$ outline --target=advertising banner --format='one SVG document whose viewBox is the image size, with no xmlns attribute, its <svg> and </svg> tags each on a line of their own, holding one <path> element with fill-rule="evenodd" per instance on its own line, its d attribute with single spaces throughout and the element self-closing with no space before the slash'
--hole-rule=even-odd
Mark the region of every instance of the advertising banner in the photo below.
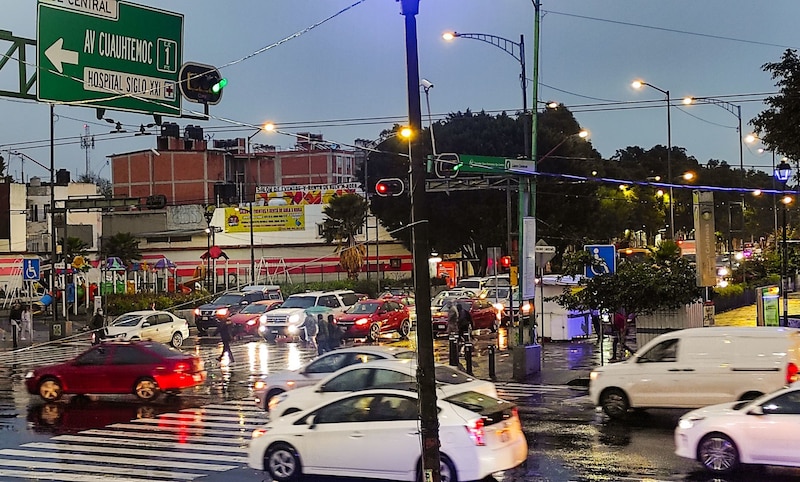
<svg viewBox="0 0 800 482">
<path fill-rule="evenodd" d="M 258 186 L 256 192 L 256 201 L 263 200 L 263 204 L 276 206 L 283 205 L 328 204 L 333 197 L 348 194 L 356 194 L 364 196 L 359 183 L 344 183 L 342 184 L 323 184 L 301 185 L 266 186 Z"/>
<path fill-rule="evenodd" d="M 253 206 L 253 232 L 301 231 L 305 229 L 305 219 L 304 206 Z M 225 232 L 232 233 L 241 233 L 250 232 L 251 216 L 247 207 L 237 208 L 225 208 Z"/>
</svg>

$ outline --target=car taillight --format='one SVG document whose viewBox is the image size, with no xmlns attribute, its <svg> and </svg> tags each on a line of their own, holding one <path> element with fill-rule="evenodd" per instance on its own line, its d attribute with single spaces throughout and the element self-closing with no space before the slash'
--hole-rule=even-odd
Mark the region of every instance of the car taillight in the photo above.
<svg viewBox="0 0 800 482">
<path fill-rule="evenodd" d="M 216 314 L 219 316 L 227 316 L 229 311 L 228 308 L 221 308 L 217 310 Z"/>
<path fill-rule="evenodd" d="M 190 370 L 190 364 L 186 362 L 179 362 L 175 364 L 174 371 L 177 372 L 186 372 Z"/>
<path fill-rule="evenodd" d="M 789 384 L 793 383 L 799 380 L 798 373 L 798 366 L 794 363 L 789 362 L 787 365 L 786 379 L 786 383 Z"/>
<path fill-rule="evenodd" d="M 469 424 L 465 427 L 470 437 L 476 446 L 481 446 L 485 445 L 484 438 L 484 420 L 481 418 L 467 423 Z"/>
</svg>

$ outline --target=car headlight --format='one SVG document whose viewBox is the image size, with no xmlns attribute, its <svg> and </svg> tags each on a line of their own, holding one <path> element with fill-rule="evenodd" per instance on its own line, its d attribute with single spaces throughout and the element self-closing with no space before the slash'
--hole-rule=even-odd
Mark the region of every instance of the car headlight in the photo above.
<svg viewBox="0 0 800 482">
<path fill-rule="evenodd" d="M 355 323 L 356 325 L 361 326 L 365 325 L 369 323 L 369 319 L 367 318 L 360 318 L 362 319 L 358 319 Z"/>
<path fill-rule="evenodd" d="M 287 329 L 289 333 L 294 334 L 298 333 L 299 332 L 299 328 L 295 325 L 289 325 Z"/>
<path fill-rule="evenodd" d="M 26 379 L 33 378 L 35 376 L 33 371 L 28 371 L 25 376 Z"/>
<path fill-rule="evenodd" d="M 267 434 L 268 430 L 268 428 L 264 427 L 263 428 L 259 428 L 254 430 L 251 437 L 252 439 L 256 439 L 262 436 Z"/>
<path fill-rule="evenodd" d="M 265 389 L 267 385 L 265 381 L 259 380 L 254 383 L 253 389 L 256 390 L 263 390 Z"/>
<path fill-rule="evenodd" d="M 593 371 L 590 373 L 590 381 L 596 381 L 599 377 L 601 372 Z"/>
<path fill-rule="evenodd" d="M 291 324 L 297 324 L 301 321 L 301 317 L 300 315 L 295 313 L 289 316 L 288 321 Z"/>
<path fill-rule="evenodd" d="M 272 397 L 273 398 L 269 401 L 268 408 L 270 412 L 273 412 L 274 408 L 279 404 L 283 402 L 287 397 L 287 393 L 283 393 L 276 396 Z"/>
<path fill-rule="evenodd" d="M 221 308 L 216 311 L 217 316 L 227 316 L 229 312 L 228 308 Z"/>
<path fill-rule="evenodd" d="M 686 417 L 680 419 L 678 424 L 679 428 L 684 429 L 691 429 L 697 422 L 702 421 L 705 417 L 690 416 L 692 417 Z"/>
<path fill-rule="evenodd" d="M 503 311 L 505 308 L 504 304 L 502 303 L 496 303 L 492 306 L 498 311 Z"/>
<path fill-rule="evenodd" d="M 266 315 L 264 314 L 263 314 L 259 316 L 258 321 L 259 319 L 259 324 L 263 325 L 267 323 Z"/>
</svg>

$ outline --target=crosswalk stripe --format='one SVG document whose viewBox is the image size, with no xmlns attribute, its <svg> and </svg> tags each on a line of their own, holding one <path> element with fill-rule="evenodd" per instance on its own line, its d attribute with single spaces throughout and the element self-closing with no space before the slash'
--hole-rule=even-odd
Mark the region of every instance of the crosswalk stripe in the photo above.
<svg viewBox="0 0 800 482">
<path fill-rule="evenodd" d="M 236 401 L 235 409 L 243 411 L 264 413 L 264 411 L 254 405 L 254 403 L 246 404 Z M 211 404 L 201 407 L 204 409 L 212 408 L 213 409 L 225 409 L 229 410 L 232 408 L 232 404 Z"/>
<path fill-rule="evenodd" d="M 176 434 L 166 433 L 145 432 L 96 429 L 92 429 L 81 432 L 81 434 L 112 438 L 117 437 L 137 439 L 177 441 L 180 446 L 184 443 L 204 443 L 207 441 L 217 446 L 222 445 L 231 445 L 239 447 L 243 446 L 249 438 L 249 435 L 246 439 L 241 437 L 237 438 L 223 437 L 208 437 L 193 435 L 185 435 L 185 433 L 176 431 Z M 61 437 L 74 437 L 71 435 L 63 435 L 54 437 L 54 439 L 61 439 Z M 135 440 L 130 443 L 137 443 Z"/>
<path fill-rule="evenodd" d="M 43 452 L 31 450 L 9 449 L 0 449 L 0 455 L 10 455 L 16 457 L 25 457 L 37 459 L 55 459 L 61 462 L 74 462 L 76 457 L 72 454 L 64 453 Z M 150 467 L 153 473 L 160 473 L 159 469 L 152 469 L 153 461 L 144 459 L 135 459 L 130 457 L 116 456 L 108 457 L 100 455 L 93 455 L 91 458 L 92 462 L 98 462 L 112 464 L 119 464 Z M 193 462 L 181 462 L 181 469 L 212 470 L 218 472 L 223 472 L 227 470 L 235 469 L 238 465 L 208 464 L 200 464 Z M 163 451 L 157 454 L 163 456 Z M 106 467 L 101 467 L 100 470 L 105 470 Z"/>
<path fill-rule="evenodd" d="M 54 472 L 44 472 L 40 469 L 46 468 L 42 465 L 37 465 L 37 471 L 6 470 L 0 469 L 0 480 L 6 480 L 6 478 L 14 477 L 23 480 L 41 480 L 67 482 L 74 482 L 76 479 L 76 474 L 72 473 Z M 91 475 L 84 473 L 80 475 L 80 482 L 109 482 L 109 478 L 107 474 L 95 475 Z M 112 482 L 142 482 L 142 478 L 128 478 L 115 476 Z M 170 480 L 168 479 L 155 479 L 151 478 L 150 481 L 153 482 L 160 480 Z M 56 470 L 64 467 L 59 463 Z M 75 469 L 80 471 L 80 466 Z"/>
<path fill-rule="evenodd" d="M 256 428 L 263 424 L 263 422 L 257 423 L 237 423 L 235 427 L 229 423 L 207 422 L 203 420 L 184 420 L 176 419 L 172 420 L 168 419 L 135 419 L 130 422 L 134 424 L 143 424 L 165 426 L 163 425 L 182 426 L 194 426 L 209 427 L 238 429 L 250 428 L 251 429 Z"/>
<path fill-rule="evenodd" d="M 225 421 L 237 423 L 262 424 L 267 421 L 266 413 L 265 415 L 257 417 L 235 416 L 234 417 L 233 412 L 227 412 L 231 416 L 213 415 L 209 415 L 196 412 L 187 411 L 176 414 L 170 413 L 157 415 L 159 420 L 184 420 L 187 415 L 192 416 L 202 416 L 202 420 L 207 421 L 218 421 L 223 422 Z"/>
<path fill-rule="evenodd" d="M 228 454 L 222 454 L 218 455 L 205 453 L 192 453 L 187 451 L 167 452 L 159 450 L 154 450 L 130 448 L 125 448 L 125 454 L 132 456 L 153 457 L 158 456 L 172 459 L 191 460 L 226 461 L 237 463 L 246 463 L 246 457 L 234 457 Z M 68 443 L 58 443 L 34 442 L 23 445 L 26 448 L 35 448 L 51 450 L 71 450 L 77 452 L 87 452 L 113 454 L 117 454 L 117 448 L 94 445 L 84 445 Z M 187 446 L 184 448 L 191 448 L 191 446 Z"/>
<path fill-rule="evenodd" d="M 214 443 L 215 438 L 208 438 L 204 441 L 184 442 L 166 442 L 150 440 L 145 441 L 139 440 L 128 440 L 123 438 L 76 435 L 61 435 L 53 438 L 52 440 L 70 442 L 79 442 L 97 444 L 101 444 L 104 446 L 130 446 L 153 449 L 162 448 L 173 449 L 184 452 L 189 450 L 236 453 L 241 455 L 243 451 L 241 445 L 231 446 L 219 446 Z M 26 444 L 25 447 L 32 447 L 32 444 Z"/>
<path fill-rule="evenodd" d="M 113 428 L 139 430 L 146 430 L 164 432 L 187 433 L 236 437 L 242 438 L 243 436 L 250 437 L 251 430 L 239 428 L 235 431 L 227 430 L 222 430 L 206 429 L 202 427 L 159 426 L 127 423 L 111 424 L 108 428 Z"/>
</svg>

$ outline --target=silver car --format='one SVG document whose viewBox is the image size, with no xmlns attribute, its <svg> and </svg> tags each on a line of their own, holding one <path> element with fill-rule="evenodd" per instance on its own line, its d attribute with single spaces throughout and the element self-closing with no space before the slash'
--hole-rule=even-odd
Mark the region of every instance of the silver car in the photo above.
<svg viewBox="0 0 800 482">
<path fill-rule="evenodd" d="M 123 314 L 112 321 L 99 333 L 102 341 L 115 340 L 120 341 L 143 340 L 150 340 L 172 345 L 176 348 L 180 347 L 185 339 L 189 337 L 189 326 L 188 321 L 173 314 L 165 311 L 143 310 Z"/>
</svg>

